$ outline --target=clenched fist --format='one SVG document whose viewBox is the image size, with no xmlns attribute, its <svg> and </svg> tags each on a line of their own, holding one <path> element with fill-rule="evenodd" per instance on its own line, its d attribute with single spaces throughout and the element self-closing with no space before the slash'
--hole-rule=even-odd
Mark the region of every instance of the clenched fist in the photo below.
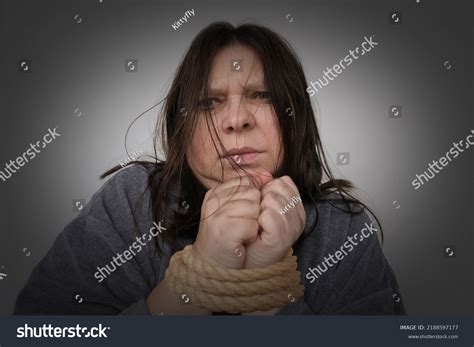
<svg viewBox="0 0 474 347">
<path fill-rule="evenodd" d="M 260 209 L 261 193 L 255 186 L 249 177 L 244 176 L 229 180 L 207 192 L 204 198 L 201 210 L 201 220 L 197 237 L 193 247 L 196 252 L 212 265 L 230 269 L 243 269 L 246 253 L 245 244 L 254 242 L 258 237 L 259 226 L 258 221 Z"/>
<path fill-rule="evenodd" d="M 249 269 L 268 266 L 282 260 L 304 229 L 306 216 L 298 189 L 290 177 L 286 176 L 274 179 L 270 173 L 266 171 L 249 178 L 245 176 L 234 178 L 208 191 L 205 196 L 201 211 L 201 221 L 196 241 L 193 248 L 202 257 L 215 266 L 231 269 Z"/>
<path fill-rule="evenodd" d="M 288 252 L 291 247 L 303 232 L 306 220 L 306 215 L 298 189 L 292 180 L 289 176 L 284 176 L 279 178 L 273 179 L 263 185 L 261 192 L 260 213 L 258 219 L 258 224 L 261 231 L 255 241 L 246 246 L 246 256 L 244 267 L 249 269 L 269 266 L 282 260 Z M 260 175 L 265 177 L 271 174 L 267 172 Z M 257 183 L 260 179 L 256 177 Z"/>
</svg>

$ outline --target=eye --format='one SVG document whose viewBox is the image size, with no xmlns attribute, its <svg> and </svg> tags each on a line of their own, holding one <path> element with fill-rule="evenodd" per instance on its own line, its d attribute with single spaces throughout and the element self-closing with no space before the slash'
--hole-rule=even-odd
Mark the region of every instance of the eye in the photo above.
<svg viewBox="0 0 474 347">
<path fill-rule="evenodd" d="M 270 99 L 270 96 L 269 92 L 265 91 L 257 91 L 251 96 L 253 97 L 260 100 L 267 101 L 267 103 Z"/>
<path fill-rule="evenodd" d="M 220 100 L 214 97 L 213 98 L 209 98 L 205 99 L 199 101 L 199 107 L 203 110 L 208 110 L 213 109 L 216 105 L 215 106 L 214 102 L 220 103 Z"/>
</svg>

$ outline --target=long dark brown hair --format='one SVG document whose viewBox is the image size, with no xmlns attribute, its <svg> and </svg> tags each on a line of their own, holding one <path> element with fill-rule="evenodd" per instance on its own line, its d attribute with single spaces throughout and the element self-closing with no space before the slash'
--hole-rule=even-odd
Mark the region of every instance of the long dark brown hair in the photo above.
<svg viewBox="0 0 474 347">
<path fill-rule="evenodd" d="M 352 195 L 353 186 L 349 181 L 334 178 L 329 167 L 323 149 L 310 98 L 306 91 L 307 83 L 302 66 L 296 54 L 287 41 L 275 32 L 260 25 L 246 24 L 235 27 L 227 22 L 217 22 L 211 24 L 198 33 L 180 63 L 168 94 L 159 104 L 163 103 L 155 131 L 153 161 L 134 160 L 127 165 L 139 164 L 148 167 L 150 171 L 147 188 L 150 192 L 150 204 L 154 221 L 164 220 L 167 231 L 161 234 L 175 252 L 183 247 L 177 244 L 178 236 L 196 238 L 201 216 L 201 206 L 207 189 L 196 178 L 187 161 L 186 153 L 191 141 L 197 122 L 197 117 L 202 115 L 201 105 L 203 96 L 208 97 L 209 75 L 213 59 L 220 50 L 234 44 L 241 44 L 250 47 L 262 63 L 264 74 L 264 81 L 278 122 L 283 150 L 282 165 L 273 173 L 273 177 L 290 176 L 296 185 L 303 199 L 309 200 L 314 205 L 330 193 L 339 192 L 336 206 L 351 214 L 360 213 L 365 205 Z M 212 138 L 216 151 L 225 149 L 219 139 L 212 136 L 211 127 L 215 128 L 211 117 L 206 117 L 209 132 Z M 160 140 L 165 159 L 157 159 L 157 145 Z M 118 165 L 103 174 L 103 178 L 121 169 L 123 166 Z M 157 250 L 161 252 L 158 242 L 156 240 Z M 287 116 L 290 108 L 293 116 Z"/>
</svg>

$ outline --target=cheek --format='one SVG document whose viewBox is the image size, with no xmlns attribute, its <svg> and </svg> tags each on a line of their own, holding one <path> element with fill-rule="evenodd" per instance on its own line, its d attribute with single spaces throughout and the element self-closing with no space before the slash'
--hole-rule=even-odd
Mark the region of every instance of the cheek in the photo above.
<svg viewBox="0 0 474 347">
<path fill-rule="evenodd" d="M 277 124 L 270 128 L 269 135 L 269 141 L 271 144 L 273 148 L 278 149 L 280 146 L 280 133 L 278 127 L 278 125 Z"/>
<path fill-rule="evenodd" d="M 284 152 L 283 145 L 280 138 L 280 132 L 279 123 L 276 117 L 268 117 L 265 126 L 265 134 L 267 141 L 267 147 L 269 154 L 271 157 L 272 167 L 276 168 L 280 167 L 284 156 Z"/>
<path fill-rule="evenodd" d="M 262 125 L 262 129 L 265 129 L 264 133 L 267 140 L 268 149 L 273 153 L 277 153 L 280 149 L 281 145 L 279 125 L 278 121 L 274 115 L 270 115 L 266 117 L 265 121 Z"/>
</svg>

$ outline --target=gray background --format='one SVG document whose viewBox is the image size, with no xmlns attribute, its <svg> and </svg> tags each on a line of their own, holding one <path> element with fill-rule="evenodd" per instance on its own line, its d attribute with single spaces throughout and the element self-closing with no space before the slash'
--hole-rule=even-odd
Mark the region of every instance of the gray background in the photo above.
<svg viewBox="0 0 474 347">
<path fill-rule="evenodd" d="M 356 61 L 312 98 L 319 109 L 318 121 L 326 149 L 337 175 L 352 180 L 359 189 L 361 198 L 373 208 L 382 221 L 385 235 L 384 251 L 397 275 L 408 312 L 412 314 L 473 314 L 473 149 L 466 150 L 432 180 L 415 192 L 411 184 L 416 174 L 426 170 L 428 163 L 446 153 L 455 141 L 463 140 L 473 128 L 472 106 L 473 34 L 468 1 L 327 1 L 299 2 L 249 1 L 226 3 L 199 2 L 172 4 L 155 1 L 16 1 L 0 1 L 1 75 L 0 170 L 41 138 L 48 128 L 59 126 L 61 136 L 6 182 L 0 181 L 0 271 L 9 275 L 0 282 L 0 314 L 11 314 L 16 296 L 34 267 L 45 254 L 65 225 L 74 218 L 73 200 L 89 198 L 103 183 L 98 178 L 99 174 L 127 157 L 124 147 L 125 132 L 133 119 L 161 99 L 169 86 L 178 63 L 190 42 L 199 30 L 213 21 L 226 20 L 236 24 L 247 20 L 265 25 L 280 33 L 291 43 L 302 60 L 308 81 L 316 81 L 326 68 L 334 65 L 367 37 L 374 34 L 378 46 Z M 150 148 L 157 108 L 144 114 L 132 127 L 127 143 L 129 152 Z M 176 31 L 171 24 L 192 8 L 196 13 Z M 337 152 L 350 152 L 350 166 L 336 166 Z M 398 119 L 389 118 L 389 105 L 402 105 L 402 116 Z M 125 72 L 125 59 L 139 59 L 136 73 Z M 389 24 L 389 12 L 402 11 L 402 24 Z M 24 73 L 18 69 L 19 59 L 30 59 L 32 72 Z M 443 248 L 448 245 L 455 245 L 456 257 L 446 258 Z M 450 69 L 445 68 L 444 61 L 449 61 Z M 80 24 L 73 18 L 80 15 Z"/>
</svg>

